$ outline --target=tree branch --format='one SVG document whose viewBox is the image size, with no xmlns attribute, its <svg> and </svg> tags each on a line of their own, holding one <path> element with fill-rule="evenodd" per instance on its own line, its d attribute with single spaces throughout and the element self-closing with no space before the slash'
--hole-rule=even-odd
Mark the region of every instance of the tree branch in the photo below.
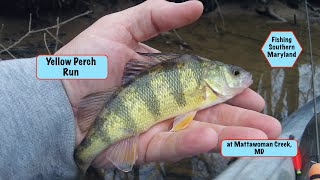
<svg viewBox="0 0 320 180">
<path fill-rule="evenodd" d="M 28 29 L 30 30 L 17 41 L 12 44 L 6 48 L 3 45 L 3 50 L 0 51 L 0 55 L 1 54 L 4 52 L 9 52 L 9 50 L 18 44 L 24 39 L 31 34 L 37 33 L 40 32 L 47 31 L 47 33 L 49 29 L 54 29 L 60 27 L 60 26 L 65 24 L 78 18 L 89 14 L 93 11 L 87 11 L 87 12 L 80 14 L 71 18 L 56 25 L 40 29 L 36 30 L 31 30 L 31 27 L 32 17 L 30 13 L 29 25 Z M 51 33 L 49 34 L 53 36 Z M 56 38 L 55 38 L 56 40 L 58 39 Z M 59 41 L 58 41 L 58 42 L 62 43 Z M 10 54 L 12 55 L 11 52 Z"/>
<path fill-rule="evenodd" d="M 48 46 L 47 47 L 46 37 L 46 33 L 44 33 L 44 43 L 47 50 L 50 55 L 51 55 L 51 53 Z"/>
</svg>

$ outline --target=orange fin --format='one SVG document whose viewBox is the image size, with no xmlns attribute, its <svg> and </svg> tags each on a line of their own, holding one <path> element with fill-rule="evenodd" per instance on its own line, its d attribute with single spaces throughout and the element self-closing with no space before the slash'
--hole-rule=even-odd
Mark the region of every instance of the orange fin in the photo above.
<svg viewBox="0 0 320 180">
<path fill-rule="evenodd" d="M 192 111 L 182 115 L 176 117 L 174 120 L 173 126 L 171 130 L 169 131 L 174 132 L 175 132 L 186 128 L 194 118 L 196 114 L 197 111 Z"/>
<path fill-rule="evenodd" d="M 106 157 L 119 169 L 125 172 L 128 172 L 132 170 L 134 164 L 138 157 L 138 145 L 139 135 L 137 135 L 129 138 L 125 139 L 110 146 L 107 150 Z"/>
<path fill-rule="evenodd" d="M 94 93 L 84 97 L 81 101 L 78 107 L 78 114 L 77 114 L 79 125 L 81 132 L 86 132 L 91 126 L 98 115 L 102 109 L 104 104 L 108 102 L 108 101 L 114 93 L 118 88 L 119 87 L 114 87 L 106 91 Z"/>
</svg>

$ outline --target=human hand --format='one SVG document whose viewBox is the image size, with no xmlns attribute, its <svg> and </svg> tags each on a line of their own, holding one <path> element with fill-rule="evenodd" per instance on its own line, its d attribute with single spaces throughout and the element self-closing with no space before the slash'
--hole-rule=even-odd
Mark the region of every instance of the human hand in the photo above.
<svg viewBox="0 0 320 180">
<path fill-rule="evenodd" d="M 95 92 L 102 91 L 121 84 L 121 79 L 125 64 L 131 59 L 141 59 L 141 56 L 135 52 L 158 52 L 158 51 L 140 42 L 150 39 L 161 32 L 180 27 L 191 23 L 200 17 L 204 6 L 198 1 L 189 1 L 177 4 L 160 0 L 149 0 L 137 6 L 114 14 L 108 15 L 100 19 L 70 42 L 55 54 L 107 54 L 109 59 L 109 74 L 107 80 L 62 80 L 75 114 L 77 114 L 77 108 L 82 97 Z M 248 88 L 241 94 L 225 103 L 200 111 L 193 122 L 185 129 L 177 132 L 168 132 L 173 120 L 168 120 L 155 125 L 146 132 L 140 135 L 138 150 L 138 163 L 167 160 L 176 161 L 186 157 L 210 151 L 218 151 L 220 142 L 224 139 L 229 138 L 274 138 L 278 137 L 281 131 L 280 123 L 272 117 L 259 113 L 264 108 L 264 101 L 261 96 Z M 104 167 L 109 163 L 103 152 L 93 161 L 93 166 L 98 167 Z M 86 134 L 80 132 L 77 122 L 76 116 L 76 145 L 77 147 Z"/>
</svg>

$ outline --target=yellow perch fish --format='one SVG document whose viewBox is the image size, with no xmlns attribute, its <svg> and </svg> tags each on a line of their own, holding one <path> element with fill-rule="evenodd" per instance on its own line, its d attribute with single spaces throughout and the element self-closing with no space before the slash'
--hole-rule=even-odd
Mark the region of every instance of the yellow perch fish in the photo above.
<svg viewBox="0 0 320 180">
<path fill-rule="evenodd" d="M 240 93 L 252 84 L 252 77 L 250 73 L 237 66 L 227 64 L 192 55 L 184 55 L 169 53 L 163 53 L 149 54 L 139 53 L 150 60 L 130 60 L 126 66 L 123 79 L 123 85 L 118 88 L 113 88 L 105 92 L 99 92 L 88 96 L 84 98 L 79 107 L 79 126 L 82 131 L 90 130 L 82 142 L 76 149 L 74 154 L 76 163 L 84 174 L 97 155 L 107 148 L 107 158 L 117 167 L 126 172 L 131 170 L 138 156 L 137 152 L 138 138 L 139 134 L 145 132 L 153 125 L 169 118 L 176 117 L 174 121 L 172 131 L 177 131 L 185 128 L 193 119 L 197 111 L 217 104 L 225 101 Z"/>
</svg>

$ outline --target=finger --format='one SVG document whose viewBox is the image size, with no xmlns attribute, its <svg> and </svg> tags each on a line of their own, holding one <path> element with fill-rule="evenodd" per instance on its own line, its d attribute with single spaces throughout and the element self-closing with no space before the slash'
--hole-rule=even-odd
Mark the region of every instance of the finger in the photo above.
<svg viewBox="0 0 320 180">
<path fill-rule="evenodd" d="M 138 43 L 137 49 L 136 47 L 135 50 L 136 52 L 151 53 L 160 53 L 160 51 L 151 47 L 147 45 L 142 43 Z"/>
<path fill-rule="evenodd" d="M 170 126 L 171 126 L 173 119 L 171 118 L 160 123 L 156 124 L 149 129 L 145 132 L 141 134 L 140 133 L 139 139 L 138 152 L 138 156 L 137 163 L 143 163 L 145 160 L 145 155 L 148 148 L 148 145 L 152 138 L 157 134 L 163 132 L 168 132 Z M 106 157 L 106 150 L 108 149 L 106 149 L 96 157 L 91 166 L 98 167 L 98 168 L 112 166 L 112 164 Z"/>
<path fill-rule="evenodd" d="M 201 111 L 196 115 L 195 119 L 216 124 L 227 126 L 240 126 L 253 128 L 258 129 L 266 133 L 269 138 L 276 138 L 280 135 L 281 131 L 281 126 L 280 122 L 276 119 L 270 116 L 256 112 L 256 111 L 249 110 L 233 106 L 226 104 L 221 104 L 205 109 Z"/>
<path fill-rule="evenodd" d="M 113 28 L 116 32 L 110 33 L 110 27 L 104 27 L 108 28 L 108 32 L 104 36 L 117 41 L 117 42 L 121 42 L 131 47 L 135 45 L 135 43 L 147 40 L 157 35 L 163 31 L 167 31 L 174 28 L 178 28 L 193 22 L 201 16 L 203 9 L 203 4 L 199 1 L 189 1 L 182 3 L 175 3 L 162 0 L 155 0 L 151 1 L 147 1 L 136 6 L 121 12 L 106 16 L 97 22 L 98 26 L 105 26 L 105 24 L 112 24 L 112 26 L 117 26 L 117 28 Z"/>
<path fill-rule="evenodd" d="M 220 152 L 221 146 L 220 148 L 221 142 L 225 139 L 266 139 L 268 138 L 266 134 L 262 131 L 258 129 L 243 127 L 229 126 L 225 126 L 219 134 L 219 138 L 218 142 L 219 146 L 216 146 L 213 150 L 213 151 L 218 152 Z"/>
<path fill-rule="evenodd" d="M 245 91 L 231 99 L 227 101 L 227 103 L 236 106 L 241 107 L 247 109 L 249 109 L 260 112 L 262 111 L 265 105 L 265 102 L 263 98 L 257 93 L 249 88 L 248 87 Z"/>
<path fill-rule="evenodd" d="M 220 152 L 220 149 L 221 141 L 225 139 L 266 139 L 268 138 L 266 134 L 262 131 L 261 130 L 252 128 L 235 126 L 226 126 L 209 123 L 205 122 L 193 121 L 192 122 L 187 128 L 210 128 L 214 130 L 218 135 L 218 144 L 215 148 L 211 149 L 211 151 Z M 204 137 L 199 137 L 202 138 Z"/>
<path fill-rule="evenodd" d="M 209 123 L 193 121 L 186 129 L 174 133 L 168 132 L 164 132 L 156 134 L 152 139 L 149 144 L 146 153 L 145 162 L 156 161 L 162 161 L 164 160 L 175 161 L 198 154 L 203 153 L 210 151 L 214 151 L 218 152 L 221 148 L 219 146 L 222 140 L 227 139 L 267 139 L 267 135 L 262 131 L 257 129 L 244 127 L 226 126 L 217 125 Z"/>
<path fill-rule="evenodd" d="M 176 161 L 186 157 L 188 157 L 202 153 L 207 152 L 213 149 L 217 146 L 218 141 L 218 137 L 216 133 L 212 128 L 206 127 L 198 127 L 194 128 L 189 128 L 174 133 L 170 132 L 164 132 L 156 134 L 149 144 L 146 154 L 146 162 L 155 161 L 163 161 L 167 160 L 172 161 Z"/>
</svg>

